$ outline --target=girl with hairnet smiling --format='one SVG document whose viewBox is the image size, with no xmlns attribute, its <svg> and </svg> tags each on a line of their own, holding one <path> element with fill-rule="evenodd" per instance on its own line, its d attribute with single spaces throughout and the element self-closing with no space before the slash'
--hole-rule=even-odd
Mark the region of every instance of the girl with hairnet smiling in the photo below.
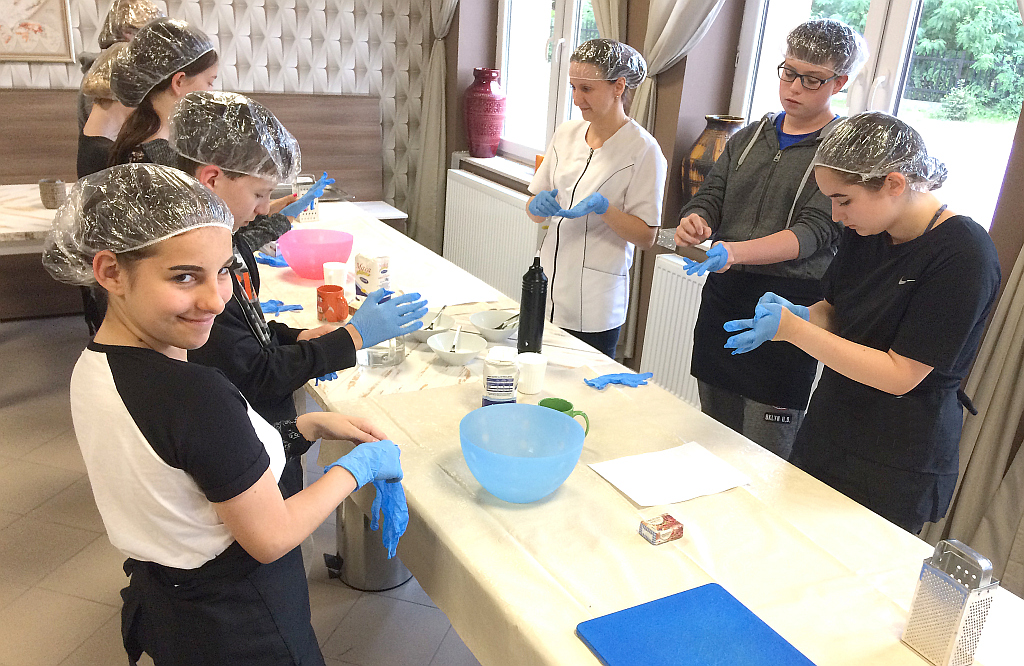
<svg viewBox="0 0 1024 666">
<path fill-rule="evenodd" d="M 794 444 L 791 462 L 913 534 L 945 515 L 958 478 L 958 443 L 964 408 L 976 413 L 960 386 L 979 348 L 986 320 L 1000 286 L 1000 271 L 995 248 L 985 229 L 970 218 L 950 211 L 932 192 L 946 179 L 946 167 L 928 154 L 920 134 L 897 118 L 871 111 L 842 121 L 818 149 L 813 165 L 819 188 L 831 201 L 833 218 L 844 225 L 839 251 L 822 279 L 823 300 L 805 308 L 769 291 L 760 298 L 752 319 L 728 321 L 724 329 L 733 334 L 724 346 L 742 355 L 770 340 L 789 342 L 826 365 Z"/>
</svg>

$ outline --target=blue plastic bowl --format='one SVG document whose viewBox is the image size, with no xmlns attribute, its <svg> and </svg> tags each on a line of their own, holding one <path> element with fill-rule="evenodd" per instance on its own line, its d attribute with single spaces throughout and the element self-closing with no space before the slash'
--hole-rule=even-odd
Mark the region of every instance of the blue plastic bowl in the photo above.
<svg viewBox="0 0 1024 666">
<path fill-rule="evenodd" d="M 514 403 L 488 406 L 476 409 L 463 418 L 460 424 L 460 436 L 463 454 L 470 471 L 483 487 L 498 498 L 513 503 L 528 503 L 536 501 L 552 493 L 569 477 L 580 457 L 584 440 L 584 430 L 576 420 L 557 411 L 535 405 Z"/>
</svg>

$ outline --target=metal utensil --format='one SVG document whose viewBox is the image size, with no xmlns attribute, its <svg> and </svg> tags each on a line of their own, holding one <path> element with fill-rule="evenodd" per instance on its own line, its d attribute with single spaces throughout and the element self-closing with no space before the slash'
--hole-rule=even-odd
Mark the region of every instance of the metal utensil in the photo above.
<svg viewBox="0 0 1024 666">
<path fill-rule="evenodd" d="M 449 350 L 452 354 L 457 352 L 457 345 L 462 326 L 461 324 L 456 326 L 455 332 L 453 337 L 453 341 Z"/>
<path fill-rule="evenodd" d="M 503 330 L 510 326 L 514 325 L 518 322 L 520 314 L 516 313 L 496 326 L 494 330 Z"/>
<path fill-rule="evenodd" d="M 424 330 L 433 330 L 435 323 L 437 322 L 447 305 L 443 305 L 439 310 L 432 320 L 424 327 Z"/>
</svg>

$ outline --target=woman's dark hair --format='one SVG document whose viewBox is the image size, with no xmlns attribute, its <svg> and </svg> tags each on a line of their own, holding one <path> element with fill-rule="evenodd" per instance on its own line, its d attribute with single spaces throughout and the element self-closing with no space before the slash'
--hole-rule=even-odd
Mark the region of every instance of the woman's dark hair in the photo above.
<svg viewBox="0 0 1024 666">
<path fill-rule="evenodd" d="M 129 163 L 132 152 L 147 139 L 160 129 L 161 119 L 152 105 L 151 99 L 153 95 L 169 88 L 175 75 L 180 72 L 189 77 L 196 76 L 216 64 L 219 59 L 216 50 L 211 50 L 201 56 L 196 60 L 157 84 L 146 96 L 136 109 L 129 115 L 121 129 L 115 142 L 111 149 L 108 167 Z"/>
</svg>

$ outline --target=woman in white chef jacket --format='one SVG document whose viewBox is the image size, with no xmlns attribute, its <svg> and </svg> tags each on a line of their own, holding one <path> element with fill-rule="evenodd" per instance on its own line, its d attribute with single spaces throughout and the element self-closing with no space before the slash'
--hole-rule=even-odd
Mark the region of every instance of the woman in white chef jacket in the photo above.
<svg viewBox="0 0 1024 666">
<path fill-rule="evenodd" d="M 528 203 L 528 215 L 536 222 L 551 221 L 540 251 L 541 263 L 548 280 L 547 320 L 614 358 L 620 327 L 625 322 L 629 295 L 629 275 L 636 245 L 645 250 L 653 246 L 660 223 L 667 164 L 657 141 L 643 128 L 625 114 L 625 100 L 646 76 L 646 62 L 635 49 L 613 40 L 597 39 L 583 43 L 570 58 L 569 77 L 574 102 L 584 119 L 566 121 L 558 127 L 529 189 L 535 195 Z"/>
</svg>

